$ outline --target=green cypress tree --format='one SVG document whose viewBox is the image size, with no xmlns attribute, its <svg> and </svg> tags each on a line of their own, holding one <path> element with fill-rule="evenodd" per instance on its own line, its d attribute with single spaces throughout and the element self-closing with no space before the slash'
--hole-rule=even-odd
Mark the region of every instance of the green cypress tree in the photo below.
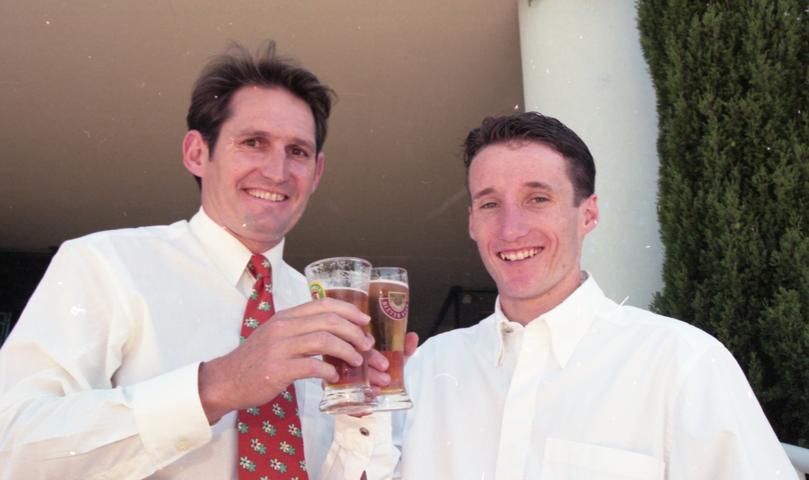
<svg viewBox="0 0 809 480">
<path fill-rule="evenodd" d="M 809 446 L 809 229 L 809 4 L 804 0 L 689 1 L 683 0 L 639 0 L 637 4 L 641 43 L 656 90 L 659 127 L 658 150 L 660 163 L 658 211 L 661 234 L 666 252 L 663 268 L 664 287 L 653 299 L 652 310 L 688 321 L 716 336 L 730 349 L 745 371 L 781 441 Z"/>
</svg>

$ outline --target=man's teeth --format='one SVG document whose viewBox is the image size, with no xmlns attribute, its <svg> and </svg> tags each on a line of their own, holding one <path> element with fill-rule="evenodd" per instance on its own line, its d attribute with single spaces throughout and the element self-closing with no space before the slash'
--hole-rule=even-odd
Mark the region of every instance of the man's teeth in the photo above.
<svg viewBox="0 0 809 480">
<path fill-rule="evenodd" d="M 541 251 L 537 248 L 529 248 L 521 250 L 506 252 L 501 252 L 498 254 L 501 259 L 508 261 L 514 261 L 521 260 L 532 257 L 536 255 Z"/>
<path fill-rule="evenodd" d="M 275 201 L 275 202 L 282 201 L 287 197 L 281 194 L 260 190 L 247 190 L 247 193 L 250 195 L 264 200 Z"/>
</svg>

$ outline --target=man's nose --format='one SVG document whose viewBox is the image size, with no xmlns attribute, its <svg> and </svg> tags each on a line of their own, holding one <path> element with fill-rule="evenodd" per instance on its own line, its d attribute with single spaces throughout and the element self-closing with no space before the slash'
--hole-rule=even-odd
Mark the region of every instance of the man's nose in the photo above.
<svg viewBox="0 0 809 480">
<path fill-rule="evenodd" d="M 527 234 L 529 227 L 528 219 L 526 217 L 524 210 L 514 205 L 504 205 L 501 210 L 500 215 L 500 235 L 504 241 L 513 241 L 518 239 Z"/>
<path fill-rule="evenodd" d="M 288 164 L 285 151 L 280 149 L 272 149 L 263 156 L 261 160 L 260 171 L 263 176 L 271 180 L 278 182 L 282 182 L 287 178 L 288 172 Z"/>
</svg>

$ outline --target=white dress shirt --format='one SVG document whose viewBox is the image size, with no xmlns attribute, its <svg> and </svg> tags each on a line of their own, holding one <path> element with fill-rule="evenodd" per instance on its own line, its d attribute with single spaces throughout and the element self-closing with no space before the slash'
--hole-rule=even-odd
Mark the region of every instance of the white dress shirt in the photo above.
<svg viewBox="0 0 809 480">
<path fill-rule="evenodd" d="M 182 221 L 170 225 L 101 232 L 63 243 L 0 353 L 0 479 L 37 478 L 82 479 L 237 479 L 237 435 L 234 411 L 209 427 L 198 395 L 198 364 L 229 352 L 238 346 L 244 308 L 253 280 L 245 268 L 252 253 L 200 210 L 190 222 Z M 390 437 L 389 423 L 383 415 L 361 419 L 321 414 L 317 409 L 322 395 L 320 380 L 295 381 L 303 432 L 305 456 L 310 478 L 358 479 L 373 454 L 380 469 L 397 459 L 379 441 Z M 272 266 L 275 307 L 280 311 L 310 300 L 305 278 L 282 260 L 283 242 L 265 253 Z"/>
<path fill-rule="evenodd" d="M 401 448 L 400 475 L 405 479 L 515 480 L 519 479 L 732 480 L 796 479 L 794 472 L 744 376 L 731 354 L 713 337 L 685 323 L 632 307 L 620 306 L 606 298 L 591 277 L 560 305 L 524 326 L 506 319 L 497 303 L 495 313 L 473 327 L 449 332 L 427 340 L 406 366 L 406 385 L 416 407 L 394 415 L 394 440 Z"/>
</svg>

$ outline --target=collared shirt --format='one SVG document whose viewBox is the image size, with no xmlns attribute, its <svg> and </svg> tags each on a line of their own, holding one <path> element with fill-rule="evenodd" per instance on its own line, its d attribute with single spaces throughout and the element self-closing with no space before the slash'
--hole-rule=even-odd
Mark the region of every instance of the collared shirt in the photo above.
<svg viewBox="0 0 809 480">
<path fill-rule="evenodd" d="M 796 479 L 795 474 L 740 368 L 727 350 L 711 336 L 687 324 L 632 307 L 618 305 L 605 297 L 593 278 L 589 278 L 560 305 L 524 326 L 506 319 L 497 303 L 495 313 L 475 326 L 442 334 L 425 342 L 406 366 L 406 385 L 416 407 L 394 415 L 394 440 L 402 449 L 401 477 L 408 480 L 425 478 L 502 480 L 533 479 L 741 480 Z"/>
<path fill-rule="evenodd" d="M 190 222 L 182 221 L 171 225 L 101 232 L 63 243 L 0 353 L 0 478 L 121 479 L 224 479 L 237 477 L 237 435 L 234 411 L 209 427 L 198 393 L 198 364 L 225 354 L 237 347 L 245 304 L 253 279 L 245 268 L 252 253 L 201 210 Z M 305 455 L 310 478 L 359 478 L 380 439 L 391 435 L 383 415 L 360 419 L 322 414 L 317 410 L 322 394 L 319 378 L 295 382 L 303 431 Z M 304 277 L 283 261 L 283 242 L 265 253 L 272 266 L 275 308 L 280 311 L 310 300 Z"/>
</svg>

